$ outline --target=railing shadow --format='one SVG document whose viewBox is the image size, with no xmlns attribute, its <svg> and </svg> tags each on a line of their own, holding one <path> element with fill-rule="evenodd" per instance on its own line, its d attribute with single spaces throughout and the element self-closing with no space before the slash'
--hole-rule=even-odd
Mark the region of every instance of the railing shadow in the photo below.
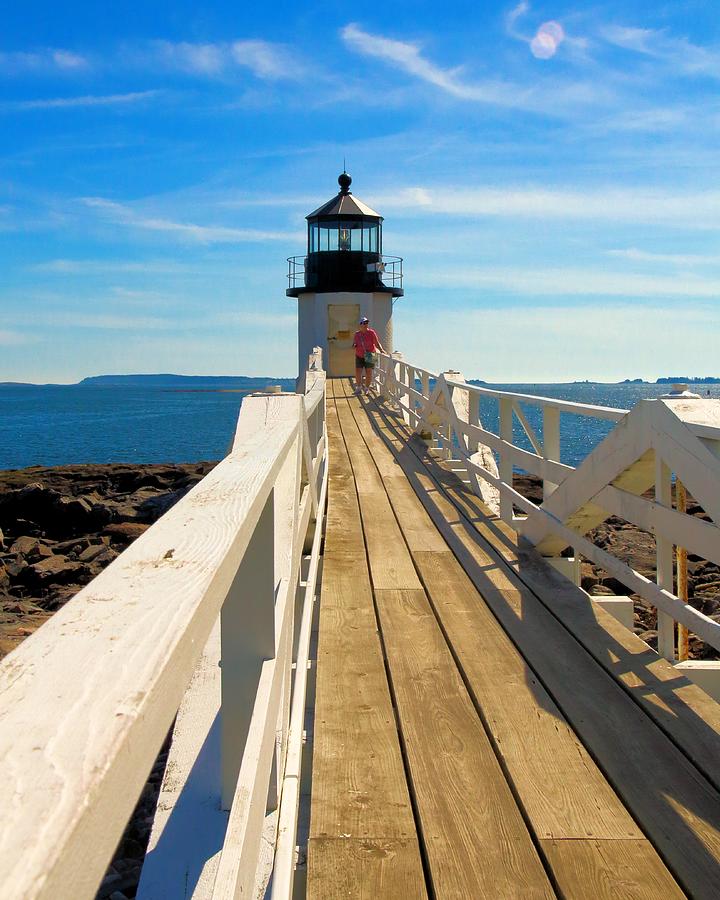
<svg viewBox="0 0 720 900">
<path fill-rule="evenodd" d="M 229 814 L 220 809 L 220 785 L 221 719 L 218 711 L 166 823 L 158 843 L 145 857 L 138 894 L 144 900 L 163 900 L 168 897 L 169 886 L 185 885 L 185 897 L 192 896 L 208 862 L 222 850 Z M 172 773 L 167 773 L 166 777 L 172 777 Z"/>
<path fill-rule="evenodd" d="M 688 740 L 704 746 L 703 759 L 720 759 L 720 735 L 676 692 L 693 684 L 680 674 L 670 682 L 659 679 L 651 670 L 662 659 L 649 648 L 632 654 L 596 621 L 591 599 L 577 588 L 577 607 L 584 610 L 583 627 L 594 641 L 602 641 L 605 656 L 600 660 L 586 647 L 589 656 L 647 715 L 640 698 L 656 697 L 652 719 L 688 763 L 686 767 L 676 758 L 687 782 L 696 785 L 695 798 L 674 795 L 672 785 L 646 778 L 647 804 L 636 795 L 627 801 L 627 785 L 621 790 L 621 762 L 598 759 L 591 747 L 587 747 L 636 818 L 641 810 L 655 809 L 672 828 L 671 835 L 650 828 L 651 839 L 681 882 L 699 896 L 713 896 L 712 892 L 697 892 L 696 869 L 714 873 L 715 884 L 720 873 L 720 803 L 716 791 L 719 782 L 718 771 L 698 762 L 692 744 L 678 742 L 677 734 L 685 730 Z M 440 465 L 430 454 L 422 441 L 409 435 L 407 427 L 382 402 L 362 401 L 374 430 L 397 459 L 424 506 L 433 505 L 438 516 L 443 514 L 434 496 L 419 479 L 417 468 L 420 464 L 436 482 L 445 502 L 451 503 L 458 516 L 452 524 L 462 528 L 463 536 L 477 545 L 486 557 L 498 562 L 482 567 L 468 550 L 464 554 L 458 545 L 451 547 L 484 598 L 493 600 L 495 618 L 512 617 L 527 633 L 550 616 L 578 643 L 583 643 L 535 593 L 527 573 L 539 564 L 549 569 L 532 547 L 518 548 L 502 523 L 488 512 L 455 475 Z M 487 573 L 501 570 L 509 579 L 508 587 L 512 589 L 513 576 L 519 583 L 523 601 L 518 615 Z M 715 831 L 714 854 L 688 822 L 688 817 L 711 827 Z M 517 571 L 478 533 L 478 524 L 490 532 L 506 553 L 517 560 Z M 566 580 L 552 570 L 548 577 L 566 591 Z M 563 715 L 563 705 L 548 686 L 547 693 Z M 635 675 L 636 685 L 617 681 L 620 675 Z M 463 491 L 463 509 L 459 508 L 451 492 Z M 647 754 L 647 772 L 653 772 L 653 755 Z M 543 681 L 528 660 L 529 670 L 544 687 Z M 601 716 L 612 716 L 612 710 L 601 710 Z M 686 723 L 683 729 L 677 728 L 680 720 Z M 673 861 L 668 860 L 668 850 L 672 850 Z M 390 438 L 401 443 L 399 450 Z M 533 692 L 541 702 L 544 695 Z"/>
</svg>

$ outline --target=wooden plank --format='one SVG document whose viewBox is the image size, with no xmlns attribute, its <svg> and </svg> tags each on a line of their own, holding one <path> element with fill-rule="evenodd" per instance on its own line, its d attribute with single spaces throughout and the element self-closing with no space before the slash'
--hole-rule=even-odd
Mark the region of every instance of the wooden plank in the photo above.
<svg viewBox="0 0 720 900">
<path fill-rule="evenodd" d="M 327 414 L 330 460 L 327 527 L 320 605 L 311 810 L 307 897 L 321 899 L 347 897 L 349 886 L 362 885 L 374 886 L 373 898 L 397 898 L 398 880 L 414 888 L 409 896 L 426 897 L 420 852 L 382 653 L 371 589 L 358 503 L 351 471 L 334 404 L 329 402 Z"/>
<path fill-rule="evenodd" d="M 415 442 L 406 443 L 402 427 L 387 417 L 383 417 L 381 432 L 405 459 L 415 456 L 423 462 L 423 470 L 411 475 L 428 497 L 436 498 L 443 507 L 448 521 L 463 517 L 487 542 L 488 549 L 498 556 L 572 633 L 591 654 L 630 694 L 633 698 L 673 739 L 712 783 L 720 789 L 720 773 L 716 764 L 720 754 L 720 706 L 679 671 L 649 648 L 647 644 L 622 626 L 610 615 L 588 599 L 584 592 L 554 571 L 513 529 L 496 519 L 479 499 L 468 492 L 455 476 L 423 454 L 423 448 Z M 454 509 L 438 495 L 442 494 L 453 503 Z"/>
<path fill-rule="evenodd" d="M 418 552 L 414 557 L 436 612 L 495 742 L 499 754 L 538 838 L 579 839 L 590 838 L 644 838 L 642 834 L 567 723 L 559 709 L 503 630 L 450 550 L 440 553 Z M 516 591 L 515 603 L 521 599 Z"/>
<path fill-rule="evenodd" d="M 720 789 L 720 774 L 716 762 L 720 755 L 720 706 L 665 660 L 596 604 L 579 588 L 557 573 L 521 538 L 502 523 L 490 523 L 475 500 L 467 495 L 458 483 L 448 480 L 444 488 L 449 498 L 470 520 L 475 529 L 521 580 L 572 633 L 591 654 L 629 693 L 633 698 L 682 749 L 691 760 L 716 787 Z"/>
<path fill-rule="evenodd" d="M 660 870 L 653 864 L 656 854 L 649 842 L 628 840 L 580 840 L 576 841 L 546 840 L 541 842 L 541 847 L 557 879 L 563 886 L 564 896 L 597 900 L 647 900 L 652 897 L 664 900 L 679 900 L 686 896 L 664 867 Z"/>
<path fill-rule="evenodd" d="M 603 838 L 604 853 L 600 854 L 596 842 L 588 844 L 590 854 L 596 854 L 595 867 L 604 872 L 604 885 L 618 897 L 624 891 L 627 879 L 626 871 L 629 861 L 638 867 L 634 877 L 648 888 L 636 896 L 655 898 L 654 886 L 668 884 L 667 896 L 677 896 L 678 888 L 660 858 L 643 835 L 535 675 L 517 651 L 443 540 L 444 552 L 413 552 L 413 559 L 477 706 L 482 709 L 485 724 L 535 836 L 541 839 L 562 838 L 566 847 L 590 837 Z M 404 534 L 420 520 L 439 535 L 418 499 L 419 509 L 397 506 L 393 497 L 393 506 Z M 569 868 L 553 871 L 564 897 L 587 897 L 588 884 L 579 887 Z M 373 456 L 382 442 L 361 411 L 355 418 Z M 644 844 L 643 853 L 628 849 L 628 839 Z M 398 479 L 384 479 L 387 488 Z"/>
<path fill-rule="evenodd" d="M 585 745 L 589 748 L 610 781 L 687 891 L 698 898 L 713 897 L 720 872 L 720 796 L 683 754 L 581 646 L 515 574 L 504 565 L 440 491 L 421 496 L 431 517 L 509 635 L 517 644 Z M 412 456 L 404 456 L 402 465 L 413 468 Z"/>
<path fill-rule="evenodd" d="M 548 898 L 555 896 L 501 768 L 462 681 L 423 590 L 375 590 L 376 598 L 396 705 L 435 896 L 439 898 L 496 896 Z"/>
<path fill-rule="evenodd" d="M 381 479 L 362 437 L 357 428 L 349 402 L 338 402 L 338 415 L 348 453 L 352 464 L 362 517 L 363 526 L 373 584 L 376 590 L 391 589 L 419 589 L 421 585 L 391 507 Z M 372 491 L 362 491 L 361 481 L 365 479 L 371 481 L 376 488 Z"/>
<path fill-rule="evenodd" d="M 357 839 L 353 838 L 331 839 L 311 838 L 309 843 L 308 880 L 310 886 L 324 880 L 325 886 L 322 894 L 313 894 L 308 890 L 308 898 L 316 896 L 321 900 L 377 900 L 381 898 L 411 900 L 422 900 L 427 897 L 423 872 L 412 864 L 412 848 L 408 842 L 395 839 Z M 332 884 L 327 884 L 326 872 L 333 872 L 334 878 Z"/>
</svg>

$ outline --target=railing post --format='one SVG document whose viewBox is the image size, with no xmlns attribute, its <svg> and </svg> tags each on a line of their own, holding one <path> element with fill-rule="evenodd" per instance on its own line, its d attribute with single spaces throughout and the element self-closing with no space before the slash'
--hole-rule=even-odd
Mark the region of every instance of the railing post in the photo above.
<svg viewBox="0 0 720 900">
<path fill-rule="evenodd" d="M 687 548 L 677 545 L 676 550 L 676 565 L 677 595 L 684 603 L 688 603 L 688 595 Z M 688 628 L 678 622 L 677 649 L 677 657 L 680 662 L 688 659 L 689 650 L 688 641 Z M 677 477 L 676 482 L 676 504 L 677 512 L 687 513 L 687 492 L 682 482 Z"/>
<path fill-rule="evenodd" d="M 673 589 L 673 543 L 657 533 L 656 538 L 656 578 L 658 586 L 672 593 Z M 673 618 L 668 614 L 657 609 L 658 654 L 670 660 L 675 659 L 675 624 Z M 658 455 L 656 450 L 656 461 L 655 498 L 657 502 L 668 508 L 672 508 L 672 492 L 671 471 Z"/>
<path fill-rule="evenodd" d="M 227 811 L 231 807 L 253 710 L 262 663 L 275 656 L 275 634 L 274 489 L 269 495 L 222 608 L 221 619 L 221 806 Z"/>
<path fill-rule="evenodd" d="M 543 438 L 542 442 L 543 452 L 543 457 L 548 460 L 560 462 L 560 412 L 558 408 L 547 406 L 543 406 Z M 543 479 L 543 499 L 547 499 L 557 488 L 556 484 Z"/>
<path fill-rule="evenodd" d="M 499 398 L 499 425 L 500 439 L 509 444 L 513 444 L 513 421 L 512 398 Z M 499 455 L 499 476 L 502 482 L 512 487 L 513 469 L 512 456 L 503 448 Z M 502 521 L 512 525 L 513 517 L 513 509 L 512 500 L 505 491 L 501 491 L 500 502 L 500 514 Z"/>
</svg>

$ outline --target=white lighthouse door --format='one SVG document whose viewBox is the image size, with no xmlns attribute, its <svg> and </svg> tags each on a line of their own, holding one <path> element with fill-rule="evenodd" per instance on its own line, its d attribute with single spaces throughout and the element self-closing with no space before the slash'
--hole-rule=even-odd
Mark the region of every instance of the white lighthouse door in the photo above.
<svg viewBox="0 0 720 900">
<path fill-rule="evenodd" d="M 336 377 L 354 374 L 355 368 L 355 352 L 352 345 L 354 335 L 357 330 L 360 312 L 359 304 L 328 304 L 328 346 L 329 350 L 328 369 L 329 376 Z"/>
</svg>

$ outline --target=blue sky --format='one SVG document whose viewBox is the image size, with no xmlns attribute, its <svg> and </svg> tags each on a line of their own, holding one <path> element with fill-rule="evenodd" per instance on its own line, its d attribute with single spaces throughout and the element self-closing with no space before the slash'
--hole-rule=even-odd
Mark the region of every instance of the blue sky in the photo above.
<svg viewBox="0 0 720 900">
<path fill-rule="evenodd" d="M 105 372 L 295 375 L 296 302 L 284 297 L 287 256 L 304 252 L 304 215 L 334 194 L 344 155 L 358 196 L 385 215 L 385 251 L 405 258 L 406 296 L 395 307 L 396 348 L 419 364 L 495 381 L 605 380 L 679 373 L 720 375 L 720 156 L 720 20 L 712 2 L 502 3 L 267 4 L 59 3 L 29 1 L 4 10 L 0 58 L 0 380 L 69 381 Z"/>
</svg>

